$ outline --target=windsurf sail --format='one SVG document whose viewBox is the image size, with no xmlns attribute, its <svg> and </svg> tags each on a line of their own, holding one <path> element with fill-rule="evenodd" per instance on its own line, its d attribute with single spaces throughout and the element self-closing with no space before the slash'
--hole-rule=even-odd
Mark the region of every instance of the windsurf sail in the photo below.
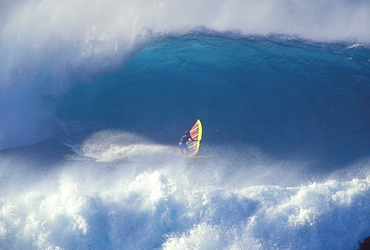
<svg viewBox="0 0 370 250">
<path fill-rule="evenodd" d="M 190 130 L 190 136 L 196 141 L 188 140 L 187 145 L 188 148 L 190 152 L 188 156 L 189 157 L 196 156 L 199 150 L 202 137 L 202 124 L 200 120 L 198 119 L 194 124 Z"/>
</svg>

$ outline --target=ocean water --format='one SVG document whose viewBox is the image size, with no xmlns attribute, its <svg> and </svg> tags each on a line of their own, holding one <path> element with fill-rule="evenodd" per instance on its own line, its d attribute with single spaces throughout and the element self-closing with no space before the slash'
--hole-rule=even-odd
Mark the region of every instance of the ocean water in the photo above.
<svg viewBox="0 0 370 250">
<path fill-rule="evenodd" d="M 17 0 L 0 1 L 0 249 L 357 249 L 360 242 L 370 235 L 370 152 L 370 2 L 361 0 L 313 1 L 266 0 L 228 1 L 98 1 Z M 213 156 L 189 160 L 175 151 L 180 137 L 198 118 L 202 120 L 204 129 L 200 155 Z"/>
</svg>

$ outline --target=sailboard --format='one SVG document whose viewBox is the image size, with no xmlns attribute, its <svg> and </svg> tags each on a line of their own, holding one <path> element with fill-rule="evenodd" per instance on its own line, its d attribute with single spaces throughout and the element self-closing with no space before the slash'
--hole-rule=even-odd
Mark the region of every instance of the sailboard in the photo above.
<svg viewBox="0 0 370 250">
<path fill-rule="evenodd" d="M 186 143 L 190 153 L 189 152 L 188 157 L 193 157 L 197 155 L 198 154 L 202 138 L 202 124 L 200 120 L 198 119 L 194 124 L 190 130 L 190 136 L 195 140 L 188 140 L 187 143 Z"/>
</svg>

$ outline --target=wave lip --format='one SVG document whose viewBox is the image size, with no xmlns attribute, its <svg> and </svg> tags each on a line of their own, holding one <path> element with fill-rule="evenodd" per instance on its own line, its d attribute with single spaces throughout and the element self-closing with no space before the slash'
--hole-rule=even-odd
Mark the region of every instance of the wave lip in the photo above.
<svg viewBox="0 0 370 250">
<path fill-rule="evenodd" d="M 21 33 L 16 41 L 25 37 L 31 38 L 30 43 L 38 41 L 36 46 L 55 38 L 81 43 L 86 52 L 99 53 L 98 46 L 103 43 L 114 45 L 110 48 L 117 48 L 115 41 L 125 41 L 127 45 L 149 39 L 159 35 L 177 34 L 182 35 L 197 27 L 203 27 L 220 32 L 238 31 L 246 35 L 257 34 L 263 35 L 270 34 L 285 34 L 296 35 L 308 40 L 333 41 L 352 39 L 361 43 L 368 43 L 370 39 L 369 30 L 369 17 L 370 3 L 365 0 L 314 1 L 306 0 L 298 1 L 280 0 L 268 0 L 260 1 L 256 0 L 216 1 L 201 2 L 193 1 L 152 1 L 148 4 L 145 0 L 135 1 L 112 1 L 104 2 L 100 0 L 89 1 L 85 0 L 76 3 L 70 0 L 62 3 L 54 0 L 40 2 L 26 1 L 15 3 L 11 13 L 5 21 L 3 38 L 16 33 Z"/>
</svg>

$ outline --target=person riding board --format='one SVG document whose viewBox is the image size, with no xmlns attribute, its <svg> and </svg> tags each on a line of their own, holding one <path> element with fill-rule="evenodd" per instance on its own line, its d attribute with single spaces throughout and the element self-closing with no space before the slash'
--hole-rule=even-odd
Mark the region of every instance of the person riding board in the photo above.
<svg viewBox="0 0 370 250">
<path fill-rule="evenodd" d="M 186 155 L 188 155 L 190 152 L 186 143 L 187 143 L 188 140 L 197 141 L 191 137 L 190 132 L 191 131 L 185 131 L 185 133 L 180 139 L 179 145 L 179 149 L 178 150 L 182 152 L 185 150 L 186 151 Z"/>
</svg>

